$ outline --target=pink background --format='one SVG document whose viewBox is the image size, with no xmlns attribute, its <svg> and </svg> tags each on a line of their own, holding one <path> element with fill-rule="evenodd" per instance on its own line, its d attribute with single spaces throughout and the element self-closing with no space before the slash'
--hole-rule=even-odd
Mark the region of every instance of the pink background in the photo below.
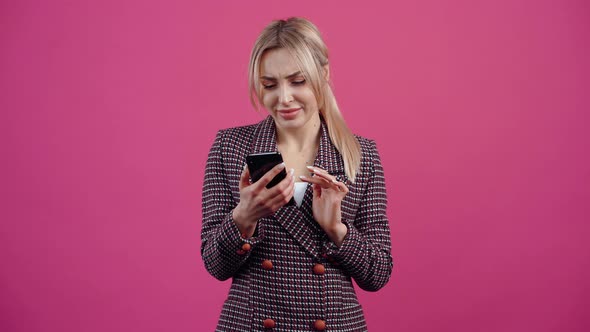
<svg viewBox="0 0 590 332">
<path fill-rule="evenodd" d="M 308 17 L 321 28 L 330 49 L 335 92 L 347 121 L 356 133 L 377 140 L 386 173 L 395 265 L 391 282 L 377 294 L 358 290 L 371 331 L 588 331 L 590 327 L 590 204 L 589 75 L 590 6 L 587 1 L 436 1 L 362 2 L 362 6 L 329 1 L 217 1 L 207 5 L 192 1 L 4 1 L 0 8 L 0 125 L 2 152 L 0 255 L 0 331 L 212 331 L 230 284 L 207 275 L 200 257 L 201 185 L 207 153 L 217 129 L 256 122 L 263 118 L 249 106 L 246 87 L 248 54 L 259 31 L 273 19 L 297 15 Z"/>
</svg>

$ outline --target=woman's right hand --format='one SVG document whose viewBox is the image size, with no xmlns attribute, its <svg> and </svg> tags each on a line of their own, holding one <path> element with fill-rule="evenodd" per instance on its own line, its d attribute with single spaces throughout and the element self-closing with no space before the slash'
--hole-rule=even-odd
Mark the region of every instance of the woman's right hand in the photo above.
<svg viewBox="0 0 590 332">
<path fill-rule="evenodd" d="M 266 185 L 285 168 L 285 164 L 281 163 L 274 167 L 255 183 L 250 183 L 250 174 L 246 165 L 241 175 L 239 184 L 240 196 L 240 201 L 233 211 L 233 219 L 242 234 L 247 237 L 251 237 L 254 233 L 258 220 L 275 212 L 292 199 L 294 192 L 294 184 L 293 169 L 291 169 L 287 176 L 280 182 L 271 188 L 266 188 Z"/>
</svg>

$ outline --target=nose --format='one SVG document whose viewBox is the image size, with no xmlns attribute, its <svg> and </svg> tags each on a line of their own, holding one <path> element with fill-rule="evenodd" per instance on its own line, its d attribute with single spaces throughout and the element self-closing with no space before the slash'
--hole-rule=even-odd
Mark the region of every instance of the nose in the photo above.
<svg viewBox="0 0 590 332">
<path fill-rule="evenodd" d="M 284 104 L 282 105 L 288 106 L 291 101 L 292 103 L 293 99 L 292 93 L 288 85 L 283 85 L 279 90 L 279 103 Z"/>
</svg>

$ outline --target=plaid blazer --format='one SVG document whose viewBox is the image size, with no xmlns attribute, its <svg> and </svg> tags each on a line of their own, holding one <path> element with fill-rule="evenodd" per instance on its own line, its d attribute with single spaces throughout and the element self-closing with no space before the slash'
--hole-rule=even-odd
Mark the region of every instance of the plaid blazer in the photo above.
<svg viewBox="0 0 590 332">
<path fill-rule="evenodd" d="M 342 202 L 342 220 L 349 229 L 340 248 L 335 246 L 314 219 L 312 212 L 312 187 L 308 186 L 301 206 L 284 206 L 272 215 L 259 220 L 255 235 L 250 238 L 242 238 L 232 218 L 232 211 L 239 201 L 239 179 L 248 153 L 277 151 L 274 120 L 269 116 L 258 124 L 219 130 L 209 153 L 204 177 L 202 209 L 203 217 L 201 254 L 207 271 L 218 280 L 234 278 L 218 322 L 217 331 L 366 331 L 366 324 L 362 308 L 357 299 L 351 278 L 364 290 L 377 291 L 388 282 L 392 269 L 390 232 L 386 212 L 387 199 L 382 166 L 374 141 L 357 136 L 362 152 L 361 165 L 354 184 L 349 184 L 349 192 Z M 322 121 L 320 145 L 315 165 L 326 170 L 340 181 L 346 181 L 343 159 L 329 138 L 326 124 Z"/>
</svg>

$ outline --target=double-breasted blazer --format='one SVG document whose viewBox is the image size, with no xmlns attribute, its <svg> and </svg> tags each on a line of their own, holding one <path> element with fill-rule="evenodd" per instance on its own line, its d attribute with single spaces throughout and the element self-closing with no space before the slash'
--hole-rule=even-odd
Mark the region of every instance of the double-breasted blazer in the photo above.
<svg viewBox="0 0 590 332">
<path fill-rule="evenodd" d="M 284 206 L 270 216 L 260 219 L 253 237 L 243 238 L 232 218 L 232 212 L 240 200 L 239 182 L 247 154 L 273 151 L 277 151 L 275 122 L 270 116 L 256 124 L 219 130 L 209 153 L 204 177 L 202 208 L 203 217 L 201 254 L 207 271 L 218 280 L 233 278 L 228 297 L 224 303 L 216 331 L 310 331 L 323 329 L 327 331 L 366 331 L 365 318 L 352 284 L 352 278 L 364 290 L 375 291 L 383 287 L 389 280 L 392 269 L 390 231 L 386 211 L 387 199 L 382 164 L 374 141 L 357 136 L 362 152 L 360 169 L 341 204 L 342 221 L 349 229 L 340 247 L 336 246 L 314 220 L 312 210 L 313 188 L 308 184 L 301 206 Z M 314 165 L 326 170 L 340 181 L 347 181 L 342 157 L 329 138 L 327 126 L 322 118 L 320 145 Z"/>
</svg>

